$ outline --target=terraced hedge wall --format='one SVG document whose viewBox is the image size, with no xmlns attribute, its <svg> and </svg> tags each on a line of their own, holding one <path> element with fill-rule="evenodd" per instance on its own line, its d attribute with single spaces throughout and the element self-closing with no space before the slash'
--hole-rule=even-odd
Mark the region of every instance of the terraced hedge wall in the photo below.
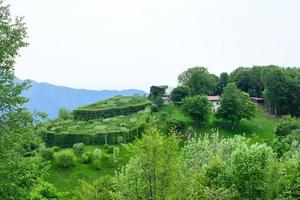
<svg viewBox="0 0 300 200">
<path fill-rule="evenodd" d="M 117 116 L 122 115 L 127 115 L 143 110 L 152 103 L 150 102 L 146 102 L 146 103 L 135 105 L 124 107 L 113 108 L 107 109 L 96 110 L 80 109 L 76 109 L 73 111 L 74 119 L 77 120 L 89 120 L 103 118 L 108 118 Z"/>
<path fill-rule="evenodd" d="M 132 142 L 135 138 L 140 138 L 144 130 L 146 124 L 142 124 L 128 132 L 112 132 L 108 133 L 88 134 L 70 134 L 68 133 L 64 134 L 60 134 L 51 132 L 47 132 L 43 134 L 43 139 L 47 146 L 51 147 L 54 146 L 63 147 L 61 148 L 71 147 L 76 143 L 83 143 L 86 145 L 102 145 L 106 144 L 106 140 L 108 145 L 117 144 L 118 144 L 119 140 L 119 137 L 122 137 L 123 141 L 123 143 L 127 143 Z"/>
</svg>

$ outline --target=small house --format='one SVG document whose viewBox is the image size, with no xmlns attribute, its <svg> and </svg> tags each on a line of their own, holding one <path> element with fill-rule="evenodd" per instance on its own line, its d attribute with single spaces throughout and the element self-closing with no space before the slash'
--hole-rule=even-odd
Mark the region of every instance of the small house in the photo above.
<svg viewBox="0 0 300 200">
<path fill-rule="evenodd" d="M 208 96 L 208 100 L 212 103 L 213 107 L 213 111 L 216 112 L 220 105 L 220 96 Z"/>
</svg>

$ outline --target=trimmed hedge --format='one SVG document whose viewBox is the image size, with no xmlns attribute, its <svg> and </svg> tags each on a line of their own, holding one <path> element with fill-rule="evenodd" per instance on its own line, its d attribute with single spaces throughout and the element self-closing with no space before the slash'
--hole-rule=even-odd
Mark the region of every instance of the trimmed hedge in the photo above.
<svg viewBox="0 0 300 200">
<path fill-rule="evenodd" d="M 62 134 L 51 132 L 45 132 L 43 138 L 44 142 L 49 146 L 56 146 L 64 148 L 68 147 L 72 147 L 75 143 L 83 143 L 86 145 L 102 145 L 106 144 L 106 140 L 108 145 L 117 144 L 122 136 L 124 143 L 128 143 L 132 141 L 137 138 L 140 138 L 145 126 L 146 125 L 142 124 L 128 132 L 113 132 L 107 133 L 87 134 L 81 133 L 83 134 Z"/>
<path fill-rule="evenodd" d="M 145 103 L 123 107 L 119 107 L 106 109 L 93 110 L 92 108 L 91 110 L 85 109 L 79 109 L 81 108 L 76 109 L 73 111 L 74 119 L 77 120 L 89 120 L 103 118 L 108 118 L 117 116 L 122 115 L 127 115 L 143 110 L 148 106 L 152 104 L 149 102 L 145 102 Z"/>
</svg>

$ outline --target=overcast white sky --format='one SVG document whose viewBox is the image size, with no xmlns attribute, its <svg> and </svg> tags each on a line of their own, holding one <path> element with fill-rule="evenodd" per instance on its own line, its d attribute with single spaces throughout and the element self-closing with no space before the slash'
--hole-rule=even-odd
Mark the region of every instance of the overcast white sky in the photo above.
<svg viewBox="0 0 300 200">
<path fill-rule="evenodd" d="M 16 65 L 16 75 L 23 79 L 32 79 L 38 81 L 79 88 L 94 89 L 117 89 L 134 88 L 147 90 L 152 84 L 166 84 L 175 86 L 177 82 L 177 75 L 189 67 L 198 65 L 207 67 L 211 73 L 219 74 L 224 71 L 229 72 L 239 66 L 245 66 L 275 64 L 283 66 L 300 66 L 300 0 L 104 0 L 7 0 L 6 3 L 10 3 L 13 14 L 24 16 L 27 24 L 30 46 L 22 50 Z"/>
</svg>

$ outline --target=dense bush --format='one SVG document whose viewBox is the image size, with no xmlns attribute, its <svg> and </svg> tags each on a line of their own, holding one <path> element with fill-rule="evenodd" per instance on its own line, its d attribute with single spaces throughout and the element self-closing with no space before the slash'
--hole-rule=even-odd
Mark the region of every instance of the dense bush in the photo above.
<svg viewBox="0 0 300 200">
<path fill-rule="evenodd" d="M 60 108 L 59 111 L 59 117 L 58 118 L 62 120 L 66 120 L 74 118 L 73 117 L 72 112 L 68 110 L 65 108 Z"/>
<path fill-rule="evenodd" d="M 59 147 L 56 146 L 52 147 L 52 148 L 54 152 L 57 152 L 61 149 Z"/>
<path fill-rule="evenodd" d="M 205 96 L 194 96 L 192 97 L 188 97 L 184 99 L 183 99 L 182 103 L 181 108 L 183 111 L 185 113 L 190 116 L 198 123 L 206 122 L 208 119 L 210 111 L 211 113 L 212 106 L 207 97 Z"/>
<path fill-rule="evenodd" d="M 84 152 L 84 143 L 76 143 L 73 145 L 73 149 L 75 153 L 77 156 L 81 156 Z"/>
<path fill-rule="evenodd" d="M 93 153 L 91 152 L 85 152 L 82 156 L 82 162 L 86 164 L 88 164 L 92 162 L 93 160 Z"/>
<path fill-rule="evenodd" d="M 52 160 L 54 157 L 54 152 L 52 148 L 41 148 L 39 152 L 40 152 L 40 154 L 44 160 Z"/>
<path fill-rule="evenodd" d="M 75 165 L 76 159 L 76 158 L 73 152 L 69 150 L 64 150 L 66 151 L 59 152 L 57 155 L 57 162 L 59 166 L 64 168 L 68 168 Z"/>
<path fill-rule="evenodd" d="M 99 159 L 95 159 L 94 161 L 93 159 L 92 165 L 94 169 L 99 170 L 101 169 L 101 161 Z"/>
<path fill-rule="evenodd" d="M 95 148 L 93 152 L 93 158 L 96 159 L 100 160 L 102 156 L 102 151 L 100 149 L 96 148 Z"/>
<path fill-rule="evenodd" d="M 153 103 L 151 106 L 151 111 L 154 112 L 158 112 L 159 110 L 159 109 L 158 105 Z"/>
<path fill-rule="evenodd" d="M 161 112 L 160 117 L 161 120 L 165 120 L 168 119 L 169 116 L 167 112 Z"/>
<path fill-rule="evenodd" d="M 118 144 L 119 142 L 118 138 L 121 137 L 123 138 L 123 143 L 127 143 L 132 141 L 135 139 L 140 137 L 144 129 L 144 123 L 141 123 L 128 132 L 129 131 L 123 132 L 109 132 L 105 133 L 85 134 L 69 134 L 71 133 L 62 134 L 51 132 L 45 132 L 43 138 L 44 142 L 49 146 L 70 147 L 71 147 L 76 143 L 83 143 L 87 145 L 93 145 L 98 144 L 96 145 L 113 144 Z"/>
<path fill-rule="evenodd" d="M 293 130 L 300 129 L 300 123 L 298 122 L 297 122 L 296 118 L 292 117 L 288 115 L 289 116 L 284 116 L 281 120 L 277 127 L 275 132 L 277 136 L 282 137 L 282 136 L 286 136 L 292 132 Z"/>
<path fill-rule="evenodd" d="M 182 100 L 188 96 L 190 95 L 190 89 L 188 87 L 184 86 L 179 86 L 175 88 L 174 88 L 171 93 L 170 97 L 173 103 L 178 106 L 179 105 L 181 105 Z"/>
<path fill-rule="evenodd" d="M 52 200 L 58 199 L 59 195 L 59 194 L 56 189 L 52 184 L 42 181 L 40 181 L 36 187 L 33 190 L 30 195 L 30 199 L 33 200 L 43 200 L 54 199 Z"/>
<path fill-rule="evenodd" d="M 185 121 L 181 119 L 168 119 L 167 122 L 168 128 L 169 130 L 172 129 L 176 131 L 180 131 L 179 132 L 183 130 L 187 127 L 187 125 L 186 121 Z"/>
</svg>

